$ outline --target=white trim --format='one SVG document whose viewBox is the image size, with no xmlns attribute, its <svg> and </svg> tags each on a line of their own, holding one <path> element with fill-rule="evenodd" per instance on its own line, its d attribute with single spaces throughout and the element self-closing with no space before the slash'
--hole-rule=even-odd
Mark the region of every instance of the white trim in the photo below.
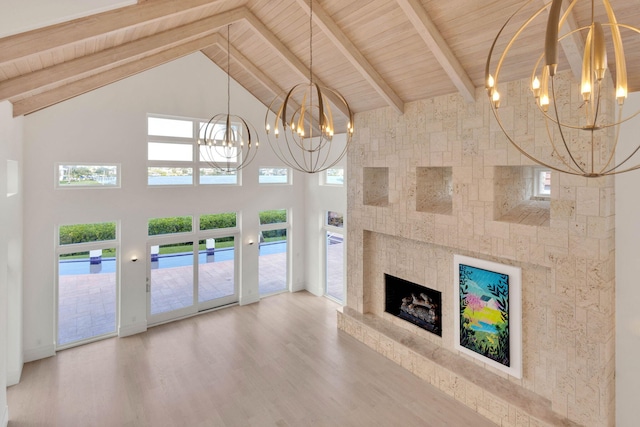
<svg viewBox="0 0 640 427">
<path fill-rule="evenodd" d="M 21 362 L 18 369 L 16 370 L 7 371 L 7 386 L 17 385 L 20 381 L 23 365 Z"/>
<path fill-rule="evenodd" d="M 242 306 L 251 304 L 256 303 L 260 301 L 260 296 L 258 295 L 245 296 L 241 295 L 239 299 L 239 305 Z"/>
<path fill-rule="evenodd" d="M 46 358 L 56 355 L 55 346 L 54 344 L 47 345 L 38 347 L 30 349 L 24 349 L 24 364 L 29 362 Z"/>
<path fill-rule="evenodd" d="M 483 362 L 487 365 L 504 372 L 516 378 L 522 378 L 522 334 L 521 269 L 517 267 L 465 256 L 454 254 L 454 297 L 453 301 L 454 335 L 454 348 L 463 353 Z M 506 366 L 460 345 L 460 317 L 459 313 L 460 291 L 459 281 L 460 277 L 459 265 L 461 264 L 492 272 L 503 274 L 509 277 L 508 291 L 509 319 L 509 328 L 510 366 Z"/>
<path fill-rule="evenodd" d="M 147 330 L 147 324 L 146 320 L 143 322 L 137 322 L 133 324 L 124 326 L 120 326 L 118 329 L 118 337 L 121 338 L 134 335 L 148 331 Z"/>
<path fill-rule="evenodd" d="M 8 426 L 9 414 L 8 406 L 5 406 L 4 413 L 1 419 L 0 420 L 0 426 L 5 427 L 7 427 Z"/>
</svg>

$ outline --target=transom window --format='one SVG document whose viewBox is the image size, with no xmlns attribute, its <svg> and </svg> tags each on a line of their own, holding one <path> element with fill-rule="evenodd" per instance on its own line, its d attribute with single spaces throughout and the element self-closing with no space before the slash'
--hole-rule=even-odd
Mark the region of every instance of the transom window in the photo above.
<svg viewBox="0 0 640 427">
<path fill-rule="evenodd" d="M 330 168 L 321 173 L 320 178 L 321 176 L 321 185 L 325 185 L 344 186 L 344 168 L 340 167 L 335 168 Z"/>
<path fill-rule="evenodd" d="M 239 183 L 237 171 L 224 172 L 212 167 L 208 160 L 221 160 L 219 159 L 207 159 L 198 143 L 198 135 L 201 135 L 207 122 L 199 119 L 179 118 L 169 118 L 153 116 L 148 116 L 148 140 L 147 174 L 149 186 L 212 185 L 220 184 L 235 185 Z M 233 128 L 240 130 L 239 126 Z"/>
<path fill-rule="evenodd" d="M 291 184 L 291 174 L 289 168 L 283 167 L 259 167 L 259 184 Z"/>
<path fill-rule="evenodd" d="M 57 175 L 56 184 L 58 188 L 89 188 L 120 187 L 120 166 L 115 164 L 58 164 L 56 170 Z"/>
<path fill-rule="evenodd" d="M 551 194 L 551 170 L 547 169 L 539 168 L 534 168 L 534 196 L 542 198 L 549 198 Z"/>
</svg>

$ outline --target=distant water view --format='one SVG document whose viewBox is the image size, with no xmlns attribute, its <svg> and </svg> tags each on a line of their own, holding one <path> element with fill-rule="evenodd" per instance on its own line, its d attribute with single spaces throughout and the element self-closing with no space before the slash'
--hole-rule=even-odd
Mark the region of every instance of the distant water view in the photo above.
<svg viewBox="0 0 640 427">
<path fill-rule="evenodd" d="M 183 175 L 185 176 L 148 176 L 148 185 L 153 186 L 176 185 L 193 185 L 193 176 Z M 200 176 L 200 184 L 209 185 L 237 184 L 237 176 L 233 175 L 219 175 L 215 176 Z M 260 176 L 260 183 L 287 183 L 287 176 Z"/>
<path fill-rule="evenodd" d="M 326 183 L 328 184 L 335 185 L 343 185 L 344 183 L 344 178 L 342 175 L 338 176 L 337 175 L 335 176 L 327 175 L 326 179 Z"/>
</svg>

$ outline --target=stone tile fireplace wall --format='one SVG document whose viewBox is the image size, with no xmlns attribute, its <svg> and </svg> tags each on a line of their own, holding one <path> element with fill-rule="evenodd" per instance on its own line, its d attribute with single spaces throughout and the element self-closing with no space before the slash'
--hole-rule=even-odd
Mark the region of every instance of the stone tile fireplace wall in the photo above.
<svg viewBox="0 0 640 427">
<path fill-rule="evenodd" d="M 521 189 L 517 198 L 504 195 L 513 191 L 514 179 L 504 179 L 505 175 L 529 177 L 531 163 L 511 147 L 495 124 L 482 90 L 477 91 L 477 102 L 468 104 L 455 94 L 406 104 L 402 117 L 389 108 L 357 114 L 354 141 L 348 155 L 348 177 L 347 306 L 339 313 L 337 326 L 502 426 L 568 425 L 614 426 L 614 179 L 591 180 L 552 172 L 551 203 L 539 210 L 540 221 L 512 222 L 504 208 L 515 209 L 527 188 Z M 523 343 L 523 378 L 515 379 L 456 351 L 453 346 L 453 257 L 455 253 L 517 266 L 522 269 Z M 384 273 L 425 285 L 442 293 L 442 338 L 384 312 Z M 501 107 L 513 113 L 511 127 L 533 143 L 546 135 L 544 125 L 533 118 L 531 108 L 524 104 L 528 89 L 525 82 L 512 82 L 507 89 L 512 103 Z M 450 208 L 430 211 L 427 207 L 432 188 L 434 202 L 440 203 L 446 187 L 452 186 Z M 444 177 L 445 182 L 425 184 L 423 179 Z M 520 179 L 522 185 L 530 185 L 529 179 Z"/>
</svg>

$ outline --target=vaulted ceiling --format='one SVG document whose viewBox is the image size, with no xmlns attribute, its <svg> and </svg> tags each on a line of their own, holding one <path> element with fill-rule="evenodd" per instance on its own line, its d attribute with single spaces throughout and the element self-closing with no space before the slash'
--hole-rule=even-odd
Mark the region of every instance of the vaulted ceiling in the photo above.
<svg viewBox="0 0 640 427">
<path fill-rule="evenodd" d="M 227 70 L 227 27 L 230 23 L 231 76 L 267 106 L 276 95 L 309 77 L 309 0 L 139 0 L 137 4 L 14 35 L 0 39 L 0 100 L 9 100 L 14 106 L 14 115 L 25 115 L 200 50 L 221 68 Z M 315 80 L 340 92 L 348 101 L 353 111 L 358 112 L 387 106 L 402 114 L 406 103 L 445 94 L 457 93 L 470 102 L 476 97 L 475 88 L 484 86 L 484 70 L 487 53 L 500 26 L 524 1 L 517 0 L 313 0 L 313 72 Z M 526 35 L 532 42 L 514 52 L 515 65 L 505 68 L 502 80 L 526 77 L 530 72 L 516 59 L 540 55 L 543 27 L 537 26 Z M 631 90 L 640 89 L 640 36 L 625 42 Z M 561 66 L 579 73 L 582 39 L 574 36 L 564 39 Z M 640 27 L 640 8 L 635 0 L 616 0 L 614 5 L 619 21 Z M 586 2 L 572 11 L 567 28 L 577 28 L 590 22 L 590 5 Z M 544 4 L 543 0 L 531 0 L 536 9 Z"/>
</svg>

